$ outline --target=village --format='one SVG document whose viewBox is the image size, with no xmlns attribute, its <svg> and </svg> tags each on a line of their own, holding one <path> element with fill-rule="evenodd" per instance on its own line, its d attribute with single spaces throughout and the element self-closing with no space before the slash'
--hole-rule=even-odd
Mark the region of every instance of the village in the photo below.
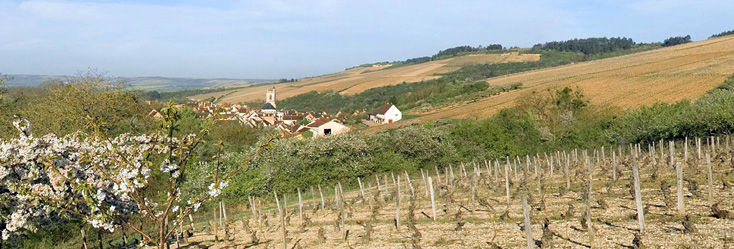
<svg viewBox="0 0 734 249">
<path fill-rule="evenodd" d="M 193 109 L 200 117 L 215 120 L 219 122 L 235 122 L 252 127 L 272 127 L 278 130 L 283 137 L 307 137 L 326 136 L 346 133 L 351 131 L 355 128 L 344 124 L 345 119 L 357 117 L 366 125 L 370 126 L 393 123 L 402 119 L 402 113 L 394 104 L 388 103 L 370 111 L 363 110 L 350 113 L 339 112 L 332 114 L 325 112 L 301 112 L 294 110 L 278 109 L 276 102 L 277 98 L 275 86 L 267 90 L 265 97 L 265 102 L 262 107 L 257 108 L 239 104 L 233 104 L 225 102 L 219 104 L 207 101 L 197 102 L 190 102 L 178 105 L 181 107 L 186 106 Z M 155 108 L 147 115 L 155 118 L 160 118 L 161 114 Z"/>
</svg>

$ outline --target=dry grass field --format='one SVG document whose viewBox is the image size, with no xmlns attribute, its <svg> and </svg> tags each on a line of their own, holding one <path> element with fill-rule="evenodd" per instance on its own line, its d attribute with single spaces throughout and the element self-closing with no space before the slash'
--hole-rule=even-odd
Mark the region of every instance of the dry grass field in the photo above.
<svg viewBox="0 0 734 249">
<path fill-rule="evenodd" d="M 593 234 L 593 248 L 635 248 L 633 240 L 639 232 L 632 166 L 639 167 L 641 208 L 644 212 L 644 230 L 641 234 L 642 243 L 649 248 L 734 248 L 734 187 L 731 182 L 734 178 L 734 152 L 722 138 L 715 150 L 703 145 L 699 159 L 695 143 L 691 143 L 687 162 L 682 143 L 677 145 L 674 162 L 681 163 L 681 187 L 683 210 L 677 207 L 678 180 L 676 168 L 670 166 L 668 149 L 640 151 L 636 160 L 632 151 L 606 150 L 604 156 L 600 151 L 558 153 L 514 160 L 506 168 L 507 163 L 479 162 L 456 165 L 450 169 L 428 169 L 426 175 L 413 173 L 408 181 L 405 174 L 379 176 L 379 186 L 376 179 L 363 179 L 365 199 L 359 188 L 344 192 L 342 198 L 334 198 L 335 186 L 322 186 L 330 192 L 321 197 L 317 189 L 304 192 L 302 214 L 296 194 L 280 200 L 288 204 L 286 217 L 283 222 L 287 231 L 288 248 L 422 248 L 498 248 L 523 248 L 527 243 L 523 228 L 524 216 L 521 204 L 522 196 L 528 196 L 532 243 L 547 248 L 588 248 Z M 228 210 L 228 219 L 223 221 L 211 209 L 199 217 L 194 236 L 178 242 L 185 248 L 283 248 L 283 233 L 280 216 L 274 203 L 263 201 L 255 212 L 245 206 Z M 436 217 L 434 222 L 429 188 L 426 183 L 428 176 L 432 176 Z M 711 183 L 709 183 L 706 154 L 711 154 Z M 589 167 L 592 171 L 591 198 L 587 199 L 589 176 Z M 399 224 L 396 228 L 397 202 L 400 202 Z M 591 231 L 588 226 L 587 210 L 591 210 Z M 509 203 L 507 198 L 506 175 L 509 180 Z M 317 208 L 324 198 L 326 208 Z M 550 223 L 543 229 L 546 217 Z M 188 221 L 183 229 L 189 229 Z M 396 182 L 400 187 L 399 197 Z"/>
<path fill-rule="evenodd" d="M 503 108 L 512 106 L 521 97 L 533 91 L 544 91 L 550 88 L 561 88 L 567 86 L 580 88 L 593 104 L 617 106 L 624 108 L 636 107 L 661 102 L 670 103 L 685 99 L 695 99 L 723 82 L 728 75 L 734 74 L 734 35 L 623 56 L 515 74 L 489 79 L 490 85 L 501 85 L 519 82 L 523 84 L 522 89 L 486 98 L 470 103 L 462 103 L 459 108 L 445 108 L 422 114 L 426 115 L 410 122 L 422 122 L 444 118 L 483 119 Z M 373 131 L 400 126 L 407 123 L 399 123 L 372 128 Z"/>
<path fill-rule="evenodd" d="M 367 89 L 398 84 L 404 82 L 418 82 L 422 80 L 434 79 L 440 77 L 438 74 L 454 71 L 467 64 L 514 62 L 525 61 L 539 61 L 539 54 L 529 54 L 507 53 L 505 54 L 489 54 L 471 55 L 388 69 L 383 69 L 387 66 L 363 67 L 358 67 L 341 72 L 327 75 L 302 79 L 297 82 L 287 83 L 260 85 L 232 90 L 192 96 L 190 98 L 200 100 L 212 97 L 222 97 L 220 101 L 235 103 L 239 102 L 260 101 L 264 98 L 266 89 L 276 85 L 278 93 L 278 98 L 282 99 L 313 91 L 332 91 L 344 94 L 356 94 Z"/>
</svg>

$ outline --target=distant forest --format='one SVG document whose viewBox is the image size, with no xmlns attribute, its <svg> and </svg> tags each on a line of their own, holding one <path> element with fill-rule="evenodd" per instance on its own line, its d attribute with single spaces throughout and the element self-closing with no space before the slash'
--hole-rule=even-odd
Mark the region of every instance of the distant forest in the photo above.
<svg viewBox="0 0 734 249">
<path fill-rule="evenodd" d="M 731 31 L 727 31 L 716 34 L 711 36 L 710 38 L 720 37 L 730 35 L 734 35 L 734 30 L 729 30 Z"/>
<path fill-rule="evenodd" d="M 531 51 L 539 51 L 543 49 L 553 50 L 565 52 L 580 52 L 586 54 L 592 54 L 612 52 L 616 51 L 629 49 L 636 44 L 631 38 L 609 38 L 604 37 L 600 38 L 575 39 L 564 41 L 558 41 L 548 42 L 544 44 L 538 44 L 534 45 Z"/>
<path fill-rule="evenodd" d="M 444 50 L 440 50 L 437 54 L 430 56 L 417 57 L 404 60 L 404 61 L 383 62 L 363 64 L 357 67 L 363 67 L 375 65 L 380 64 L 392 64 L 391 68 L 403 66 L 423 63 L 432 61 L 437 60 L 445 59 L 468 54 L 491 53 L 499 53 L 504 51 L 508 49 L 499 44 L 489 44 L 491 45 L 484 46 L 480 45 L 475 47 L 466 45 L 449 48 Z"/>
<path fill-rule="evenodd" d="M 665 40 L 664 39 L 663 45 L 664 47 L 673 46 L 677 45 L 691 42 L 691 38 L 690 34 L 685 36 L 671 37 Z"/>
</svg>

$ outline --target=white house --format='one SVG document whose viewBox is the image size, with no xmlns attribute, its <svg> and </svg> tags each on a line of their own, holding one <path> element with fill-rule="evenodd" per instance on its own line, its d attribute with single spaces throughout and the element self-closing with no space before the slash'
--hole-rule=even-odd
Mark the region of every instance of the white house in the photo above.
<svg viewBox="0 0 734 249">
<path fill-rule="evenodd" d="M 316 136 L 325 136 L 334 134 L 340 134 L 345 133 L 350 131 L 350 128 L 340 123 L 335 120 L 331 120 L 326 118 L 322 118 L 314 121 L 305 126 L 309 128 L 309 130 Z"/>
<path fill-rule="evenodd" d="M 380 107 L 369 112 L 367 119 L 380 124 L 386 124 L 396 122 L 402 119 L 402 114 L 400 110 L 393 104 L 388 103 Z"/>
</svg>

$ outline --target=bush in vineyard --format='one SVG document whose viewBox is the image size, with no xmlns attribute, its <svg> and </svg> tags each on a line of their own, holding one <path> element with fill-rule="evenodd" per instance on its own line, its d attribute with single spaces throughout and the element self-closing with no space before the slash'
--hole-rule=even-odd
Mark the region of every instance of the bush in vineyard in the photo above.
<svg viewBox="0 0 734 249">
<path fill-rule="evenodd" d="M 193 159 L 192 151 L 205 141 L 195 134 L 176 137 L 178 113 L 175 108 L 165 108 L 160 112 L 164 114 L 160 132 L 147 135 L 137 135 L 124 134 L 111 138 L 103 135 L 78 132 L 63 136 L 51 134 L 36 138 L 30 131 L 30 125 L 26 120 L 16 119 L 13 125 L 19 130 L 19 137 L 0 142 L 0 224 L 3 241 L 12 237 L 37 231 L 41 223 L 49 219 L 80 219 L 96 228 L 112 231 L 122 226 L 141 235 L 145 243 L 165 247 L 166 239 L 175 231 L 174 227 L 189 214 L 196 211 L 203 201 L 218 196 L 227 184 L 226 179 L 236 171 L 216 176 L 208 183 L 206 191 L 184 199 L 180 188 Z M 133 223 L 144 220 L 154 221 L 155 229 L 151 231 L 141 230 Z"/>
<path fill-rule="evenodd" d="M 375 173 L 412 171 L 422 167 L 431 168 L 435 165 L 447 165 L 456 159 L 454 147 L 448 142 L 447 134 L 433 129 L 418 127 L 410 127 L 379 134 L 364 133 L 352 133 L 329 137 L 318 138 L 306 140 L 290 139 L 276 141 L 260 154 L 254 157 L 251 168 L 231 180 L 232 187 L 223 194 L 228 198 L 244 198 L 253 194 L 263 195 L 276 190 L 280 193 L 291 192 L 299 187 L 304 189 L 310 186 L 332 184 L 340 181 L 346 182 L 357 177 L 369 176 Z M 224 164 L 236 163 L 231 159 L 245 157 L 241 154 L 231 153 L 224 156 Z"/>
</svg>

